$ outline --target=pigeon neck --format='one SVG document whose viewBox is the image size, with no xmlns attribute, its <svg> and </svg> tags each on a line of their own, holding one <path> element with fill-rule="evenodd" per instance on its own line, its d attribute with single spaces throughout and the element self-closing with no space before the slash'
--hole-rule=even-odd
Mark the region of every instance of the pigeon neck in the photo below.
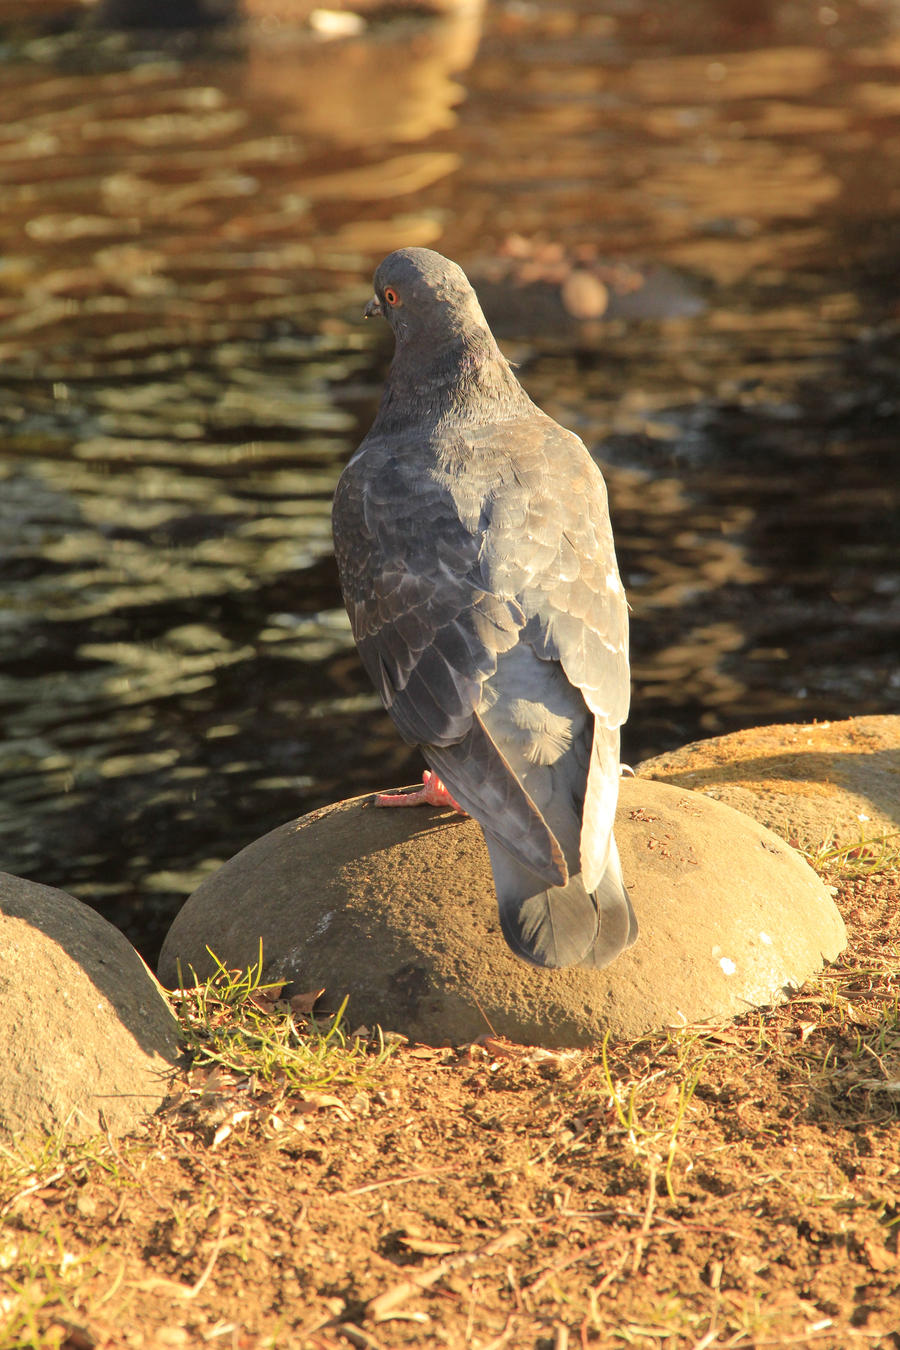
<svg viewBox="0 0 900 1350">
<path fill-rule="evenodd" d="M 486 421 L 501 421 L 522 413 L 531 404 L 489 331 L 485 330 L 455 338 L 440 348 L 433 348 L 427 357 L 405 345 L 398 345 L 373 430 L 379 432 L 395 431 L 411 424 L 438 424 L 445 421 L 476 424 Z"/>
</svg>

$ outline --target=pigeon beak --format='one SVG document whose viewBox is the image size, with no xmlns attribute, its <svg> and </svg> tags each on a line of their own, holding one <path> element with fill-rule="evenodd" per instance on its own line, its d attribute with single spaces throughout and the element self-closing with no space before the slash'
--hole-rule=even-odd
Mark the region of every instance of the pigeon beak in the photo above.
<svg viewBox="0 0 900 1350">
<path fill-rule="evenodd" d="M 383 316 L 383 310 L 380 302 L 377 297 L 373 296 L 366 305 L 363 315 L 366 319 L 378 316 Z"/>
</svg>

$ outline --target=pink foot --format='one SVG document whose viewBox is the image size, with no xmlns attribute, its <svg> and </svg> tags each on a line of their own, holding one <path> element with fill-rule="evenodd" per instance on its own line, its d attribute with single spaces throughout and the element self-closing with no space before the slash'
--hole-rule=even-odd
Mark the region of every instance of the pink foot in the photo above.
<svg viewBox="0 0 900 1350">
<path fill-rule="evenodd" d="M 450 807 L 462 814 L 467 814 L 451 795 L 439 777 L 430 770 L 423 772 L 423 788 L 415 792 L 405 793 L 378 794 L 375 799 L 375 805 L 381 807 L 405 807 L 425 805 Z"/>
</svg>

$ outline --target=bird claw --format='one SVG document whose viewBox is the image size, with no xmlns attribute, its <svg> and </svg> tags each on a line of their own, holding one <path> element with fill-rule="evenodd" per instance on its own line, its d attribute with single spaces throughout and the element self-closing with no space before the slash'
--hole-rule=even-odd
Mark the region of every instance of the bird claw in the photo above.
<svg viewBox="0 0 900 1350">
<path fill-rule="evenodd" d="M 451 795 L 439 777 L 429 769 L 423 773 L 423 787 L 417 791 L 409 793 L 396 793 L 378 794 L 375 799 L 375 805 L 381 807 L 406 807 L 426 805 L 451 808 L 462 814 L 467 814 Z"/>
</svg>

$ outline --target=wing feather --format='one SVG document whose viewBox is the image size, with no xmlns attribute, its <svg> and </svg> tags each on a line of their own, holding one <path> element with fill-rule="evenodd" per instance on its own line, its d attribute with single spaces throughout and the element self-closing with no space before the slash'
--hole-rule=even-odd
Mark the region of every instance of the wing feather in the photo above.
<svg viewBox="0 0 900 1350">
<path fill-rule="evenodd" d="M 477 713 L 488 701 L 499 655 L 525 640 L 543 660 L 558 662 L 594 714 L 594 740 L 585 792 L 581 852 L 585 884 L 591 892 L 607 864 L 618 783 L 618 729 L 628 710 L 627 607 L 618 577 L 603 478 L 578 438 L 535 410 L 526 419 L 484 428 L 450 456 L 445 443 L 400 445 L 368 438 L 340 480 L 334 506 L 336 553 L 345 600 L 361 658 L 405 740 L 422 747 L 426 760 L 486 831 L 547 884 L 562 885 L 567 874 L 559 844 Z M 453 473 L 441 469 L 452 457 Z"/>
</svg>

